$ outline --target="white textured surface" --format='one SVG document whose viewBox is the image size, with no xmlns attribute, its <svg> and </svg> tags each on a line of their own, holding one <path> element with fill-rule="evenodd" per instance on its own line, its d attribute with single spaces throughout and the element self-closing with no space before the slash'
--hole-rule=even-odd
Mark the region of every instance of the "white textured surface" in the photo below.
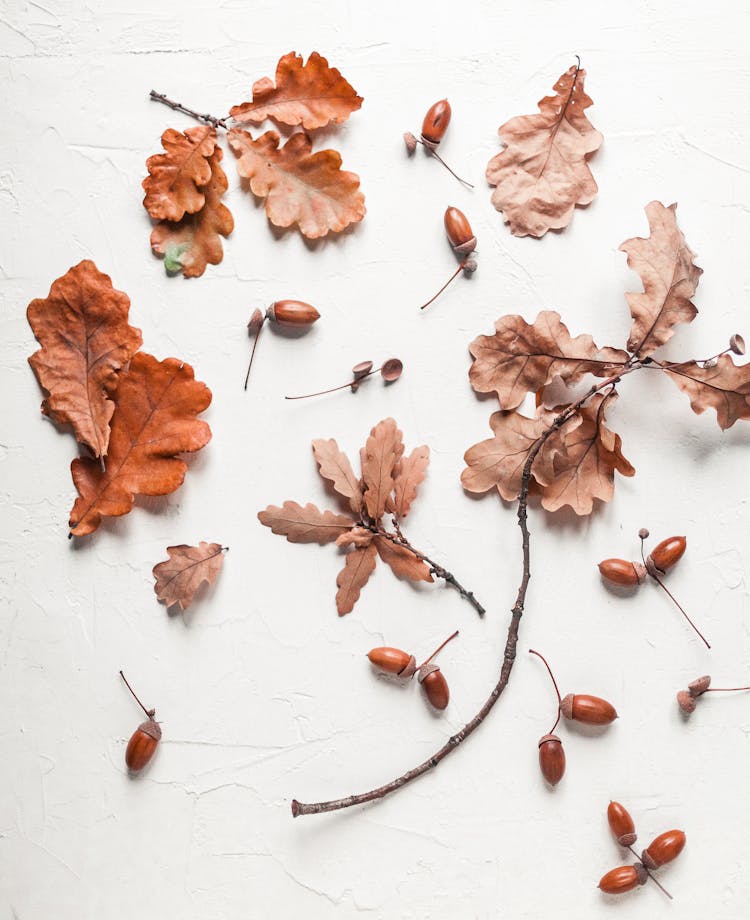
<svg viewBox="0 0 750 920">
<path fill-rule="evenodd" d="M 224 2 L 91 3 L 5 2 L 0 17 L 2 292 L 2 583 L 0 707 L 0 917 L 22 920 L 141 917 L 222 920 L 235 917 L 520 918 L 746 917 L 750 889 L 747 861 L 749 697 L 706 698 L 687 725 L 679 719 L 673 692 L 702 672 L 733 683 L 749 677 L 747 423 L 721 435 L 712 412 L 698 418 L 667 380 L 629 378 L 611 420 L 639 474 L 617 483 L 616 499 L 588 521 L 531 513 L 533 572 L 517 665 L 506 693 L 485 725 L 435 773 L 371 808 L 291 821 L 288 802 L 365 791 L 426 757 L 475 712 L 493 684 L 519 574 L 519 540 L 513 513 L 493 497 L 472 501 L 459 488 L 463 451 L 486 435 L 492 403 L 476 400 L 467 383 L 467 343 L 503 313 L 558 308 L 574 333 L 589 331 L 600 344 L 622 345 L 629 325 L 623 293 L 638 286 L 617 246 L 647 230 L 642 208 L 652 198 L 679 202 L 679 221 L 704 270 L 696 322 L 676 335 L 667 354 L 701 357 L 718 350 L 735 329 L 747 333 L 750 229 L 748 15 L 744 3 L 473 3 Z M 336 241 L 307 245 L 293 232 L 276 240 L 227 161 L 235 228 L 223 263 L 195 282 L 167 278 L 150 253 L 140 182 L 163 129 L 190 121 L 146 100 L 152 86 L 199 108 L 223 113 L 288 50 L 325 53 L 365 98 L 364 108 L 329 138 L 362 179 L 369 212 L 360 228 Z M 139 506 L 78 545 L 66 541 L 74 444 L 39 416 L 40 393 L 25 359 L 36 346 L 25 319 L 26 304 L 81 258 L 92 258 L 129 297 L 148 352 L 186 358 L 215 393 L 208 419 L 215 435 L 177 494 Z M 489 607 L 483 622 L 450 590 L 413 588 L 378 570 L 351 616 L 338 620 L 333 606 L 337 556 L 332 547 L 291 546 L 258 525 L 257 509 L 286 498 L 324 502 L 308 446 L 313 437 L 334 437 L 353 453 L 375 421 L 395 416 L 409 445 L 430 444 L 431 469 L 406 533 L 454 570 Z M 587 68 L 592 120 L 606 141 L 592 163 L 601 194 L 568 230 L 540 241 L 512 239 L 491 207 L 482 174 L 506 117 L 531 111 L 578 52 Z M 686 829 L 689 846 L 662 877 L 677 899 L 670 906 L 652 885 L 609 904 L 594 887 L 602 873 L 622 860 L 603 819 L 611 796 L 630 806 L 644 840 L 673 825 Z M 624 600 L 603 589 L 593 564 L 605 555 L 633 555 L 644 523 L 657 537 L 686 532 L 689 553 L 669 580 L 716 646 L 707 654 L 656 588 Z M 611 697 L 622 718 L 600 738 L 565 731 L 569 773 L 552 795 L 538 777 L 536 744 L 554 708 L 547 676 L 524 652 L 531 645 L 548 653 L 564 688 Z M 190 616 L 169 618 L 153 598 L 151 571 L 168 543 L 220 540 L 232 547 L 219 582 Z M 423 653 L 457 626 L 462 635 L 441 657 L 454 697 L 444 718 L 431 717 L 414 686 L 402 690 L 373 676 L 362 655 L 383 641 Z M 251 309 L 285 296 L 318 304 L 324 318 L 305 340 L 265 335 L 247 395 L 241 385 L 249 345 L 243 328 Z M 480 269 L 422 315 L 416 308 L 453 268 L 441 225 L 447 203 L 465 208 L 479 239 Z M 405 158 L 400 133 L 418 128 L 427 105 L 447 94 L 455 116 L 442 152 L 479 187 L 466 192 L 434 162 Z M 126 777 L 122 753 L 140 715 L 116 676 L 121 666 L 163 721 L 164 741 L 150 771 L 135 782 Z M 290 405 L 280 396 L 335 384 L 355 361 L 402 356 L 407 369 L 399 384 Z"/>
</svg>

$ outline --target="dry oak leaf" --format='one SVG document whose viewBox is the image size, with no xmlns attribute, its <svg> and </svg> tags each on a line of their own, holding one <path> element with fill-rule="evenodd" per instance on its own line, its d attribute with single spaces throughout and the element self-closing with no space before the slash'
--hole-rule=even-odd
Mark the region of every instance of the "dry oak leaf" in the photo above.
<svg viewBox="0 0 750 920">
<path fill-rule="evenodd" d="M 497 129 L 505 148 L 490 160 L 486 172 L 488 183 L 496 187 L 491 197 L 494 207 L 503 213 L 513 235 L 541 237 L 549 230 L 566 227 L 573 216 L 574 207 L 589 204 L 597 193 L 597 185 L 587 163 L 588 158 L 600 147 L 603 139 L 585 115 L 585 109 L 592 105 L 592 100 L 584 91 L 585 70 L 572 66 L 554 85 L 555 96 L 544 97 L 538 104 L 541 114 L 514 117 Z"/>
<path fill-rule="evenodd" d="M 154 566 L 153 573 L 155 580 L 154 590 L 159 601 L 168 607 L 179 604 L 181 610 L 186 610 L 193 601 L 196 593 L 203 583 L 213 584 L 222 568 L 225 548 L 220 544 L 201 541 L 197 547 L 184 544 L 167 547 L 166 551 L 170 558 Z"/>
<path fill-rule="evenodd" d="M 402 433 L 398 428 L 394 419 L 388 418 L 377 424 L 371 431 L 361 455 L 362 476 L 365 489 L 364 494 L 364 501 L 367 512 L 372 519 L 379 520 L 386 510 L 395 510 L 391 494 L 394 487 L 394 471 L 404 451 Z"/>
<path fill-rule="evenodd" d="M 362 220 L 365 214 L 364 196 L 359 189 L 359 177 L 353 173 L 341 170 L 341 156 L 331 149 L 313 153 L 310 138 L 303 132 L 295 133 L 279 148 L 280 136 L 276 131 L 268 131 L 255 141 L 244 129 L 232 128 L 228 134 L 229 143 L 238 158 L 237 166 L 240 177 L 248 180 L 253 194 L 265 200 L 266 214 L 273 225 L 284 228 L 296 225 L 304 236 L 311 239 L 319 238 L 330 232 L 340 232 L 353 223 Z"/>
<path fill-rule="evenodd" d="M 324 127 L 330 123 L 340 123 L 346 120 L 350 114 L 361 107 L 363 100 L 335 67 L 330 67 L 326 59 L 317 52 L 312 53 L 305 65 L 301 55 L 292 52 L 280 58 L 276 70 L 276 85 L 267 77 L 255 82 L 252 89 L 252 100 L 233 107 L 229 113 L 237 124 L 259 124 L 268 118 L 285 125 L 294 126 L 300 125 L 307 130 Z"/>
<path fill-rule="evenodd" d="M 750 364 L 736 366 L 729 355 L 721 355 L 714 367 L 704 367 L 694 362 L 664 365 L 664 370 L 681 390 L 689 397 L 692 409 L 695 413 L 700 414 L 708 408 L 716 409 L 718 425 L 724 430 L 728 429 L 738 420 L 750 420 Z"/>
<path fill-rule="evenodd" d="M 394 473 L 394 484 L 393 509 L 400 518 L 405 517 L 417 495 L 419 486 L 425 478 L 430 456 L 429 447 L 423 445 L 414 449 L 409 456 L 398 461 Z"/>
<path fill-rule="evenodd" d="M 166 495 L 176 490 L 184 481 L 187 465 L 177 454 L 199 450 L 212 438 L 209 425 L 195 417 L 210 406 L 211 392 L 204 384 L 196 380 L 191 366 L 172 357 L 160 362 L 153 356 L 139 351 L 132 359 L 128 370 L 122 374 L 114 399 L 116 406 L 112 420 L 110 441 L 105 468 L 90 458 L 76 458 L 71 465 L 73 479 L 79 493 L 70 515 L 70 535 L 84 536 L 96 530 L 104 517 L 125 515 L 132 509 L 136 495 Z"/>
<path fill-rule="evenodd" d="M 202 276 L 208 264 L 217 265 L 223 260 L 223 249 L 220 236 L 227 237 L 235 227 L 231 211 L 220 201 L 228 186 L 226 175 L 219 163 L 224 155 L 220 147 L 216 147 L 208 162 L 211 172 L 210 180 L 203 188 L 205 202 L 202 208 L 194 214 L 187 214 L 178 222 L 162 221 L 153 228 L 150 241 L 153 253 L 164 256 L 164 264 L 168 275 L 181 271 L 185 278 Z"/>
<path fill-rule="evenodd" d="M 467 450 L 464 456 L 467 466 L 460 475 L 463 488 L 470 493 L 481 494 L 495 487 L 504 500 L 513 501 L 520 495 L 523 471 L 529 452 L 545 429 L 550 427 L 559 412 L 547 410 L 540 407 L 535 418 L 529 418 L 515 411 L 499 411 L 492 414 L 489 421 L 495 437 L 477 443 Z M 548 438 L 535 458 L 531 470 L 532 479 L 536 478 L 534 474 L 539 471 L 539 478 L 543 481 L 550 476 L 550 464 L 555 453 Z M 583 422 L 579 415 L 566 423 L 566 432 L 569 436 L 571 431 Z"/>
<path fill-rule="evenodd" d="M 285 501 L 282 506 L 270 506 L 257 515 L 263 525 L 271 528 L 273 533 L 283 535 L 292 543 L 317 543 L 321 545 L 336 541 L 338 537 L 352 529 L 356 522 L 351 518 L 329 511 L 322 511 L 310 502 L 303 507 L 294 501 Z"/>
<path fill-rule="evenodd" d="M 636 470 L 623 455 L 621 438 L 605 426 L 605 407 L 617 398 L 616 394 L 605 395 L 598 393 L 577 412 L 582 421 L 568 428 L 565 424 L 548 439 L 552 462 L 544 464 L 543 470 L 535 470 L 535 477 L 542 487 L 541 505 L 548 511 L 556 511 L 567 505 L 578 515 L 589 515 L 593 510 L 595 499 L 610 501 L 614 493 L 614 472 L 631 478 Z"/>
<path fill-rule="evenodd" d="M 117 387 L 118 375 L 142 343 L 141 331 L 128 324 L 130 301 L 126 294 L 113 288 L 110 277 L 100 272 L 92 261 L 84 260 L 53 282 L 46 298 L 32 300 L 27 309 L 28 322 L 41 346 L 28 360 L 40 384 L 48 394 L 42 402 L 41 411 L 59 424 L 71 424 L 77 441 L 90 449 L 96 458 L 107 454 L 110 435 L 110 422 L 115 406 L 111 398 Z"/>
<path fill-rule="evenodd" d="M 479 393 L 496 392 L 502 408 L 506 410 L 518 407 L 528 392 L 535 392 L 549 384 L 557 374 L 570 386 L 589 373 L 604 378 L 628 361 L 628 353 L 608 347 L 599 349 L 590 335 L 582 334 L 573 339 L 556 311 L 541 311 L 531 326 L 519 315 L 504 316 L 495 323 L 496 333 L 491 336 L 479 336 L 468 347 L 474 360 L 469 373 L 471 385 Z"/>
<path fill-rule="evenodd" d="M 353 513 L 358 514 L 362 506 L 362 488 L 347 456 L 339 447 L 335 439 L 317 439 L 312 442 L 313 453 L 317 463 L 321 477 L 330 482 L 333 488 L 345 500 Z"/>
<path fill-rule="evenodd" d="M 397 577 L 414 581 L 433 582 L 429 566 L 411 550 L 382 536 L 376 536 L 374 543 L 381 560 L 388 564 Z"/>
<path fill-rule="evenodd" d="M 338 588 L 336 595 L 337 610 L 340 616 L 352 611 L 359 597 L 362 590 L 376 566 L 376 547 L 371 544 L 364 548 L 357 548 L 346 555 L 344 567 L 339 573 L 336 581 Z"/>
<path fill-rule="evenodd" d="M 640 357 L 647 357 L 672 337 L 675 325 L 680 322 L 690 323 L 699 312 L 690 300 L 695 293 L 703 270 L 694 264 L 695 255 L 688 246 L 676 220 L 676 203 L 666 207 L 658 201 L 652 201 L 645 208 L 651 233 L 648 238 L 631 238 L 620 245 L 620 250 L 626 253 L 628 265 L 642 277 L 644 293 L 627 293 L 626 298 L 634 321 L 627 345 L 628 350 Z"/>
<path fill-rule="evenodd" d="M 205 204 L 204 188 L 211 180 L 211 165 L 208 161 L 217 145 L 216 130 L 208 125 L 188 129 L 183 133 L 171 128 L 164 131 L 161 140 L 166 153 L 153 155 L 145 162 L 150 175 L 143 180 L 142 185 L 146 193 L 143 204 L 151 217 L 157 220 L 179 221 L 184 215 L 198 212 Z"/>
<path fill-rule="evenodd" d="M 336 538 L 336 545 L 341 547 L 348 546 L 353 546 L 359 548 L 363 548 L 369 546 L 375 537 L 373 532 L 363 527 L 355 526 L 354 528 Z"/>
</svg>

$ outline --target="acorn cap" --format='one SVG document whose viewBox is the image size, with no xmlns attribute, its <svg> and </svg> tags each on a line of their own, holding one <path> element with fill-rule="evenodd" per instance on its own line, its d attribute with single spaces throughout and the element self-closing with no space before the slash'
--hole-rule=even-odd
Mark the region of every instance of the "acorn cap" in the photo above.
<svg viewBox="0 0 750 920">
<path fill-rule="evenodd" d="M 560 706 L 560 710 L 564 718 L 569 720 L 573 718 L 572 709 L 573 711 L 573 706 L 574 694 L 567 694 L 561 701 Z"/>
<path fill-rule="evenodd" d="M 730 337 L 729 346 L 733 353 L 740 355 L 744 355 L 746 350 L 744 338 L 739 334 L 734 334 Z"/>
<path fill-rule="evenodd" d="M 162 731 L 160 726 L 154 719 L 150 719 L 142 723 L 138 726 L 138 730 L 146 734 L 158 742 L 162 736 Z"/>
<path fill-rule="evenodd" d="M 415 136 L 410 132 L 405 132 L 403 136 L 404 142 L 409 155 L 413 154 L 415 152 L 417 145 L 417 140 Z"/>
<path fill-rule="evenodd" d="M 412 677 L 416 671 L 417 667 L 416 659 L 414 655 L 411 655 L 407 664 L 398 674 L 398 677 L 404 678 L 404 679 Z"/>
<path fill-rule="evenodd" d="M 465 273 L 471 274 L 475 272 L 478 266 L 477 260 L 473 259 L 466 259 L 463 263 L 463 269 Z"/>
<path fill-rule="evenodd" d="M 265 320 L 262 310 L 256 309 L 252 314 L 247 326 L 249 336 L 252 337 L 256 335 L 262 326 Z"/>
<path fill-rule="evenodd" d="M 643 864 L 639 862 L 635 862 L 634 865 L 638 878 L 638 885 L 645 885 L 648 878 L 648 874 Z"/>
<path fill-rule="evenodd" d="M 470 239 L 458 245 L 453 246 L 454 252 L 459 255 L 467 255 L 476 249 L 477 241 L 474 235 Z"/>
<path fill-rule="evenodd" d="M 705 675 L 689 683 L 688 690 L 692 697 L 698 697 L 708 690 L 711 682 L 711 679 L 709 675 Z"/>
<path fill-rule="evenodd" d="M 617 842 L 624 847 L 630 847 L 635 843 L 637 839 L 637 834 L 634 832 L 621 835 L 617 838 Z"/>
<path fill-rule="evenodd" d="M 561 739 L 557 736 L 551 733 L 547 733 L 541 737 L 538 743 L 538 747 L 540 747 L 544 744 L 548 742 L 556 742 L 561 743 Z"/>
<path fill-rule="evenodd" d="M 641 860 L 646 869 L 653 870 L 658 868 L 659 864 L 653 860 L 648 851 L 648 849 L 644 849 L 641 855 Z"/>
<path fill-rule="evenodd" d="M 682 690 L 677 693 L 676 697 L 681 710 L 686 714 L 692 713 L 696 708 L 696 702 L 694 697 L 686 690 Z"/>
<path fill-rule="evenodd" d="M 420 684 L 424 681 L 429 674 L 433 673 L 440 670 L 440 666 L 433 663 L 425 663 L 419 668 L 418 675 L 418 680 Z"/>
<path fill-rule="evenodd" d="M 396 381 L 401 376 L 403 369 L 403 364 L 401 360 L 397 358 L 390 358 L 381 366 L 381 376 L 386 383 L 391 383 Z"/>
</svg>

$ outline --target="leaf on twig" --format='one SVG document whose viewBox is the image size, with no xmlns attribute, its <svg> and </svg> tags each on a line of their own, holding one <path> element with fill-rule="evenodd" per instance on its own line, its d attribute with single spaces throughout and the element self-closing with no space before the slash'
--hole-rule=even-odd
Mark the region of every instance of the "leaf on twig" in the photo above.
<svg viewBox="0 0 750 920">
<path fill-rule="evenodd" d="M 412 503 L 415 499 L 420 485 L 425 478 L 429 461 L 429 447 L 421 446 L 416 448 L 406 457 L 398 461 L 394 474 L 394 492 L 393 509 L 398 517 L 405 517 L 408 513 Z"/>
<path fill-rule="evenodd" d="M 549 230 L 566 227 L 573 216 L 574 207 L 589 204 L 597 194 L 597 186 L 586 160 L 601 146 L 603 138 L 586 117 L 585 109 L 592 105 L 592 100 L 584 91 L 585 70 L 573 66 L 562 75 L 553 88 L 556 95 L 543 98 L 539 103 L 540 114 L 514 117 L 502 125 L 497 131 L 506 148 L 490 160 L 486 172 L 487 181 L 496 188 L 491 196 L 494 207 L 503 213 L 513 235 L 541 237 Z"/>
<path fill-rule="evenodd" d="M 341 547 L 352 546 L 362 548 L 369 546 L 372 542 L 375 536 L 372 531 L 356 525 L 354 528 L 339 536 L 336 540 L 336 544 Z"/>
<path fill-rule="evenodd" d="M 318 466 L 321 477 L 329 481 L 337 493 L 347 501 L 353 513 L 358 514 L 362 506 L 362 490 L 359 480 L 355 475 L 350 462 L 345 453 L 339 449 L 337 442 L 333 439 L 317 439 L 312 442 L 313 453 Z"/>
<path fill-rule="evenodd" d="M 555 311 L 542 311 L 531 326 L 518 315 L 505 316 L 496 322 L 494 336 L 478 336 L 470 345 L 470 352 L 474 359 L 469 375 L 471 384 L 475 391 L 482 393 L 496 392 L 502 408 L 513 409 L 519 406 L 528 392 L 535 392 L 550 383 L 555 375 L 559 375 L 567 385 L 575 384 L 587 374 L 603 377 L 614 372 L 627 361 L 628 355 L 624 351 L 607 347 L 599 349 L 589 335 L 580 335 L 573 339 Z"/>
<path fill-rule="evenodd" d="M 340 616 L 352 611 L 354 606 L 360 595 L 362 589 L 375 569 L 376 561 L 376 547 L 371 544 L 364 548 L 356 548 L 346 556 L 344 567 L 339 574 L 336 581 L 338 588 L 336 595 L 336 603 L 338 612 Z"/>
<path fill-rule="evenodd" d="M 130 301 L 126 294 L 113 288 L 110 277 L 100 272 L 92 261 L 84 260 L 54 281 L 46 298 L 33 300 L 26 311 L 29 323 L 41 347 L 28 360 L 40 384 L 48 394 L 42 402 L 41 411 L 59 424 L 70 424 L 79 443 L 89 448 L 96 458 L 106 455 L 110 438 L 110 423 L 115 407 L 112 397 L 117 387 L 119 374 L 142 343 L 141 331 L 128 324 Z"/>
<path fill-rule="evenodd" d="M 161 221 L 153 228 L 150 241 L 153 252 L 164 257 L 165 269 L 169 275 L 181 271 L 185 278 L 202 276 L 208 264 L 217 265 L 223 260 L 223 249 L 220 236 L 227 237 L 235 227 L 231 211 L 220 201 L 228 186 L 226 175 L 220 164 L 223 154 L 221 147 L 216 147 L 208 162 L 211 171 L 208 183 L 203 187 L 204 205 L 198 212 L 186 214 L 179 222 Z"/>
<path fill-rule="evenodd" d="M 271 528 L 273 533 L 286 536 L 287 540 L 294 543 L 317 543 L 321 545 L 336 541 L 339 536 L 352 528 L 355 522 L 351 518 L 328 511 L 322 511 L 310 502 L 303 507 L 295 501 L 285 501 L 282 507 L 270 506 L 257 515 L 263 525 Z"/>
<path fill-rule="evenodd" d="M 252 100 L 233 107 L 229 113 L 237 124 L 259 124 L 268 118 L 285 125 L 294 126 L 300 125 L 307 130 L 323 127 L 330 123 L 341 123 L 362 106 L 362 99 L 336 68 L 330 67 L 326 59 L 317 52 L 312 53 L 305 65 L 301 55 L 292 52 L 283 56 L 276 65 L 276 85 L 267 77 L 255 82 L 252 89 Z"/>
<path fill-rule="evenodd" d="M 718 425 L 724 430 L 728 429 L 738 420 L 750 420 L 750 364 L 736 366 L 729 355 L 721 355 L 714 367 L 704 367 L 694 362 L 665 365 L 663 370 L 689 398 L 694 413 L 700 414 L 710 407 L 716 409 Z"/>
<path fill-rule="evenodd" d="M 382 561 L 388 564 L 397 577 L 414 581 L 433 582 L 429 566 L 413 552 L 409 549 L 394 542 L 384 537 L 377 536 L 374 541 L 378 553 Z"/>
<path fill-rule="evenodd" d="M 159 361 L 149 354 L 139 352 L 132 358 L 128 370 L 121 374 L 118 388 L 113 398 L 116 406 L 112 419 L 110 441 L 104 470 L 98 462 L 88 458 L 76 458 L 71 465 L 72 476 L 79 494 L 71 511 L 70 530 L 72 535 L 83 536 L 91 533 L 99 527 L 102 518 L 127 514 L 132 508 L 136 495 L 166 495 L 176 490 L 183 482 L 188 465 L 176 455 L 196 451 L 209 442 L 211 435 L 210 427 L 196 417 L 211 403 L 210 389 L 194 379 L 193 367 L 174 358 Z"/>
<path fill-rule="evenodd" d="M 224 549 L 220 544 L 201 541 L 197 547 L 184 544 L 167 547 L 167 553 L 170 558 L 154 566 L 153 573 L 155 580 L 154 590 L 159 601 L 168 607 L 179 604 L 181 610 L 186 610 L 193 601 L 196 593 L 203 583 L 213 584 L 222 568 L 224 559 Z"/>
<path fill-rule="evenodd" d="M 304 236 L 313 239 L 324 236 L 330 232 L 339 232 L 363 218 L 365 213 L 364 196 L 359 189 L 359 176 L 341 169 L 341 156 L 331 149 L 312 153 L 311 139 L 303 132 L 295 133 L 279 148 L 280 136 L 276 131 L 268 131 L 256 140 L 246 131 L 234 127 L 228 134 L 229 143 L 238 158 L 237 167 L 241 177 L 248 180 L 253 194 L 265 200 L 266 214 L 273 225 L 284 228 L 297 225 Z"/>
<path fill-rule="evenodd" d="M 215 150 L 217 142 L 216 129 L 207 126 L 189 128 L 183 133 L 171 128 L 164 131 L 161 138 L 165 153 L 152 155 L 145 163 L 150 174 L 143 180 L 142 185 L 146 193 L 143 204 L 151 217 L 157 220 L 180 221 L 186 214 L 192 214 L 202 209 L 205 203 L 205 187 L 211 179 L 211 166 L 209 159 Z"/>
<path fill-rule="evenodd" d="M 605 406 L 617 398 L 616 394 L 603 395 L 598 393 L 578 411 L 581 421 L 568 428 L 565 424 L 548 439 L 552 462 L 545 464 L 543 470 L 535 470 L 535 477 L 542 487 L 541 505 L 548 511 L 556 511 L 568 504 L 577 515 L 589 515 L 593 510 L 595 500 L 610 501 L 614 492 L 614 471 L 629 477 L 634 475 L 635 469 L 623 455 L 621 438 L 605 426 Z"/>
<path fill-rule="evenodd" d="M 672 337 L 676 323 L 692 321 L 698 312 L 691 300 L 695 293 L 703 270 L 694 264 L 694 256 L 676 222 L 676 203 L 666 207 L 658 201 L 653 201 L 645 207 L 651 233 L 648 238 L 630 238 L 619 247 L 627 256 L 628 265 L 642 277 L 644 293 L 627 293 L 626 297 L 633 320 L 627 349 L 640 357 L 647 357 Z"/>
<path fill-rule="evenodd" d="M 375 520 L 379 520 L 392 503 L 391 494 L 394 487 L 393 472 L 403 453 L 404 449 L 401 432 L 392 417 L 382 421 L 372 429 L 364 447 L 362 463 L 362 475 L 365 488 L 364 497 L 365 506 L 370 517 Z"/>
</svg>

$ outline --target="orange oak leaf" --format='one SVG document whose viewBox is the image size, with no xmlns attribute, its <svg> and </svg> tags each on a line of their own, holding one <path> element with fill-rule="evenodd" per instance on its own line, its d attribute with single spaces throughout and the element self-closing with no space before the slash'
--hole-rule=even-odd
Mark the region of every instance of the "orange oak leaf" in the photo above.
<svg viewBox="0 0 750 920">
<path fill-rule="evenodd" d="M 161 221 L 153 228 L 150 241 L 153 253 L 164 257 L 165 269 L 169 275 L 181 271 L 185 278 L 202 276 L 208 264 L 217 265 L 223 260 L 223 249 L 220 236 L 227 237 L 235 227 L 231 211 L 220 201 L 228 186 L 226 175 L 220 164 L 223 154 L 221 147 L 216 147 L 208 162 L 211 172 L 210 179 L 203 189 L 205 203 L 199 211 L 186 214 L 179 222 Z"/>
<path fill-rule="evenodd" d="M 393 509 L 399 517 L 405 517 L 408 513 L 412 503 L 416 497 L 419 486 L 425 477 L 429 463 L 429 447 L 421 446 L 414 449 L 410 455 L 398 461 L 394 473 L 394 484 Z"/>
<path fill-rule="evenodd" d="M 647 357 L 672 337 L 676 323 L 692 321 L 698 312 L 691 300 L 695 293 L 703 270 L 694 264 L 695 256 L 678 227 L 676 217 L 676 203 L 666 207 L 658 201 L 652 201 L 645 208 L 651 233 L 648 238 L 631 238 L 620 245 L 620 250 L 626 253 L 628 265 L 642 277 L 644 293 L 627 293 L 626 298 L 634 321 L 627 345 L 628 350 L 640 357 Z"/>
<path fill-rule="evenodd" d="M 322 545 L 334 541 L 342 534 L 350 530 L 356 524 L 351 518 L 328 511 L 322 511 L 310 503 L 303 506 L 293 501 L 287 501 L 280 507 L 271 505 L 257 515 L 263 525 L 271 528 L 273 533 L 286 536 L 287 540 L 294 543 L 318 543 Z"/>
<path fill-rule="evenodd" d="M 621 438 L 605 426 L 605 407 L 617 398 L 615 393 L 605 396 L 599 393 L 578 411 L 581 421 L 569 429 L 564 425 L 548 439 L 553 452 L 552 463 L 545 464 L 544 471 L 536 470 L 535 477 L 542 487 L 541 505 L 548 511 L 555 511 L 567 505 L 578 515 L 589 515 L 593 510 L 595 499 L 610 501 L 614 492 L 614 472 L 631 478 L 636 470 L 623 455 Z"/>
<path fill-rule="evenodd" d="M 346 500 L 352 512 L 359 513 L 362 506 L 362 490 L 359 480 L 354 473 L 350 461 L 334 439 L 317 439 L 312 442 L 313 453 L 318 466 L 320 475 L 331 483 L 335 491 Z"/>
<path fill-rule="evenodd" d="M 692 409 L 695 413 L 700 414 L 709 408 L 715 409 L 719 426 L 724 430 L 728 429 L 738 420 L 750 420 L 750 364 L 736 366 L 730 356 L 725 354 L 719 357 L 715 366 L 704 367 L 694 362 L 664 365 L 663 369 L 681 390 L 689 397 Z"/>
<path fill-rule="evenodd" d="M 196 593 L 203 583 L 213 584 L 222 568 L 224 559 L 224 548 L 220 544 L 201 541 L 197 547 L 184 544 L 166 547 L 170 558 L 154 566 L 153 573 L 155 580 L 154 590 L 159 601 L 168 607 L 178 604 L 181 610 L 187 609 L 193 601 Z"/>
<path fill-rule="evenodd" d="M 233 107 L 229 113 L 237 124 L 259 124 L 268 118 L 285 125 L 294 126 L 301 125 L 307 130 L 323 127 L 330 123 L 341 123 L 362 105 L 363 100 L 335 67 L 330 67 L 326 59 L 317 52 L 312 53 L 305 64 L 301 55 L 292 52 L 280 58 L 276 70 L 276 85 L 267 77 L 255 82 L 252 89 L 252 100 Z"/>
<path fill-rule="evenodd" d="M 549 384 L 557 374 L 570 386 L 588 374 L 603 377 L 613 373 L 628 360 L 628 354 L 621 350 L 607 347 L 599 349 L 589 335 L 582 335 L 572 338 L 556 311 L 541 311 L 531 326 L 518 315 L 504 316 L 495 323 L 495 335 L 477 337 L 470 345 L 469 350 L 474 359 L 469 375 L 471 384 L 475 391 L 482 393 L 496 392 L 502 408 L 513 409 L 520 405 L 528 392 L 535 392 Z"/>
<path fill-rule="evenodd" d="M 90 449 L 95 457 L 103 457 L 107 452 L 110 436 L 110 422 L 115 406 L 112 396 L 117 387 L 118 375 L 142 343 L 141 331 L 128 324 L 130 301 L 126 294 L 113 288 L 110 277 L 100 272 L 92 261 L 84 260 L 53 282 L 46 298 L 33 300 L 28 306 L 27 319 L 41 347 L 28 360 L 40 384 L 48 394 L 42 402 L 41 411 L 59 424 L 71 424 L 77 441 Z"/>
<path fill-rule="evenodd" d="M 495 487 L 504 500 L 513 501 L 520 495 L 523 471 L 529 452 L 544 430 L 551 425 L 558 413 L 540 407 L 535 418 L 529 418 L 515 411 L 501 411 L 493 413 L 489 422 L 495 436 L 474 445 L 466 451 L 464 458 L 468 466 L 461 474 L 462 487 L 470 493 L 481 494 Z M 542 481 L 549 475 L 548 468 L 554 454 L 554 450 L 548 439 L 537 454 L 531 469 L 531 477 L 537 472 Z M 583 422 L 580 415 L 566 423 L 566 431 L 568 435 Z"/>
<path fill-rule="evenodd" d="M 375 569 L 376 561 L 376 547 L 371 544 L 363 548 L 357 548 L 347 554 L 344 567 L 338 575 L 336 581 L 338 588 L 336 595 L 336 603 L 338 612 L 340 616 L 352 611 L 354 606 L 360 595 L 362 589 Z"/>
<path fill-rule="evenodd" d="M 573 66 L 558 79 L 553 88 L 555 95 L 545 97 L 538 103 L 540 114 L 513 117 L 497 130 L 505 148 L 490 160 L 486 172 L 488 183 L 495 187 L 491 197 L 494 207 L 503 213 L 513 235 L 541 238 L 549 229 L 561 229 L 571 222 L 575 206 L 588 205 L 595 198 L 598 188 L 587 162 L 604 140 L 585 115 L 585 109 L 592 105 L 592 100 L 584 91 L 585 70 Z"/>
<path fill-rule="evenodd" d="M 388 564 L 397 577 L 414 581 L 433 582 L 429 566 L 413 552 L 407 548 L 381 536 L 375 536 L 375 546 L 382 561 Z"/>
<path fill-rule="evenodd" d="M 98 462 L 88 458 L 76 458 L 71 465 L 72 476 L 79 495 L 72 508 L 69 527 L 72 535 L 83 536 L 91 533 L 99 527 L 102 518 L 127 514 L 132 509 L 136 495 L 166 495 L 176 490 L 184 481 L 187 465 L 177 454 L 199 450 L 212 438 L 209 425 L 195 417 L 210 406 L 212 392 L 202 383 L 196 380 L 191 366 L 172 357 L 160 362 L 153 356 L 139 351 L 132 359 L 128 370 L 121 374 L 119 385 L 113 397 L 116 407 L 112 419 L 110 442 L 104 470 Z"/>
<path fill-rule="evenodd" d="M 382 421 L 372 429 L 364 447 L 362 463 L 362 476 L 365 487 L 364 500 L 367 512 L 372 519 L 379 520 L 388 508 L 394 506 L 391 496 L 394 486 L 394 470 L 403 453 L 404 449 L 401 432 L 392 417 Z"/>
<path fill-rule="evenodd" d="M 143 180 L 142 185 L 146 193 L 143 204 L 151 217 L 157 220 L 180 221 L 186 213 L 191 214 L 200 210 L 205 204 L 204 188 L 211 180 L 211 165 L 208 161 L 217 145 L 216 129 L 208 126 L 189 128 L 183 133 L 171 128 L 164 131 L 161 138 L 165 153 L 152 155 L 145 163 L 150 174 Z"/>
<path fill-rule="evenodd" d="M 330 232 L 339 232 L 363 218 L 365 213 L 364 195 L 359 189 L 359 177 L 352 173 L 341 170 L 341 157 L 335 150 L 324 150 L 313 153 L 310 139 L 303 131 L 292 134 L 283 147 L 279 147 L 280 137 L 276 131 L 268 131 L 256 140 L 246 131 L 234 127 L 228 134 L 229 143 L 238 158 L 237 166 L 240 176 L 248 181 L 254 195 L 265 199 L 266 214 L 273 225 L 284 228 L 296 225 L 304 236 L 311 239 L 319 238 Z"/>
</svg>

